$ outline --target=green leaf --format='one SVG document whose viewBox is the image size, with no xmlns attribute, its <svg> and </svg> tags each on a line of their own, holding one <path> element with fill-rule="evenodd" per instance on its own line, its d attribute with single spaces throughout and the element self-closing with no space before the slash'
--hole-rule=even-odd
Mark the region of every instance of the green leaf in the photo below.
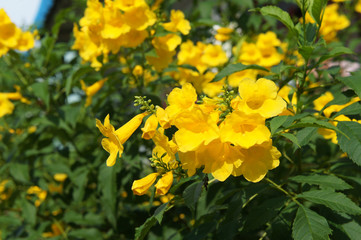
<svg viewBox="0 0 361 240">
<path fill-rule="evenodd" d="M 66 79 L 65 88 L 66 95 L 69 95 L 73 82 L 76 83 L 78 83 L 81 77 L 82 77 L 86 74 L 95 70 L 92 67 L 85 65 L 76 70 Z"/>
<path fill-rule="evenodd" d="M 301 175 L 288 178 L 290 179 L 290 180 L 301 183 L 305 183 L 313 185 L 318 185 L 322 187 L 329 188 L 331 188 L 335 190 L 340 190 L 351 189 L 352 187 L 347 183 L 341 179 L 333 175 L 323 175 L 313 174 L 315 175 L 303 176 Z"/>
<path fill-rule="evenodd" d="M 343 134 L 339 129 L 330 123 L 322 120 L 317 120 L 316 118 L 312 117 L 305 117 L 298 122 L 286 128 L 288 129 L 301 128 L 310 127 L 314 127 L 330 129 Z"/>
<path fill-rule="evenodd" d="M 282 133 L 279 135 L 283 136 L 291 141 L 299 148 L 301 148 L 300 144 L 299 144 L 298 140 L 295 135 L 288 133 Z"/>
<path fill-rule="evenodd" d="M 270 122 L 270 126 L 271 134 L 272 135 L 277 131 L 279 127 L 281 127 L 283 123 L 287 120 L 288 116 L 276 116 L 278 117 L 274 117 Z"/>
<path fill-rule="evenodd" d="M 342 150 L 348 154 L 349 158 L 351 158 L 354 162 L 360 166 L 361 166 L 361 125 L 357 122 L 348 121 L 346 122 L 340 121 L 337 126 L 340 130 L 341 131 L 347 135 L 345 136 L 338 133 L 337 134 L 338 143 Z"/>
<path fill-rule="evenodd" d="M 137 240 L 141 240 L 145 238 L 152 226 L 153 227 L 157 222 L 161 223 L 165 210 L 167 209 L 168 203 L 164 203 L 166 204 L 163 204 L 156 209 L 153 215 L 146 220 L 144 224 L 137 228 L 136 227 L 135 234 L 135 239 Z"/>
<path fill-rule="evenodd" d="M 160 224 L 161 224 L 163 217 L 165 211 L 168 205 L 168 201 L 167 203 L 165 203 L 160 206 L 155 210 L 154 215 L 154 216 L 159 223 Z"/>
<path fill-rule="evenodd" d="M 318 63 L 319 64 L 328 59 L 336 57 L 340 55 L 347 54 L 354 54 L 354 53 L 351 49 L 344 47 L 340 46 L 333 49 L 326 55 L 322 55 L 319 60 Z"/>
<path fill-rule="evenodd" d="M 75 229 L 70 231 L 68 235 L 69 236 L 73 238 L 82 239 L 103 239 L 103 237 L 101 233 L 98 229 L 94 228 L 89 228 L 85 229 Z"/>
<path fill-rule="evenodd" d="M 103 209 L 106 217 L 112 225 L 115 229 L 117 224 L 116 221 L 116 200 L 117 190 L 116 171 L 115 167 L 107 167 L 104 163 L 100 168 L 99 177 L 98 175 L 99 188 L 102 193 L 101 200 Z"/>
<path fill-rule="evenodd" d="M 307 127 L 297 132 L 296 137 L 297 138 L 300 145 L 301 146 L 303 146 L 309 143 L 312 137 L 314 137 L 316 132 L 317 132 L 317 128 L 313 127 Z"/>
<path fill-rule="evenodd" d="M 39 98 L 46 104 L 47 108 L 49 108 L 50 98 L 48 86 L 48 82 L 46 81 L 42 81 L 44 82 L 38 82 L 31 85 L 31 87 L 33 90 L 35 95 Z"/>
<path fill-rule="evenodd" d="M 292 235 L 295 240 L 327 240 L 330 238 L 328 237 L 332 232 L 329 226 L 326 219 L 315 212 L 301 205 L 298 209 L 293 225 L 292 231 Z"/>
<path fill-rule="evenodd" d="M 193 183 L 186 188 L 183 193 L 183 197 L 186 205 L 193 211 L 195 210 L 195 206 L 198 201 L 199 197 L 200 198 L 202 190 L 202 187 L 203 183 L 201 182 L 197 182 Z"/>
<path fill-rule="evenodd" d="M 346 234 L 347 234 L 350 239 L 351 240 L 359 240 L 361 235 L 361 227 L 357 222 L 353 221 L 349 222 L 344 224 L 342 224 L 342 228 Z"/>
<path fill-rule="evenodd" d="M 308 12 L 309 12 L 313 19 L 320 25 L 321 23 L 321 15 L 323 10 L 326 6 L 327 4 L 327 0 L 311 0 L 310 4 L 310 8 Z"/>
<path fill-rule="evenodd" d="M 338 112 L 334 115 L 333 114 L 333 118 L 334 118 L 340 115 L 359 115 L 361 112 L 361 104 L 358 102 L 356 102 L 344 108 Z"/>
<path fill-rule="evenodd" d="M 282 22 L 290 31 L 297 34 L 297 32 L 290 16 L 287 12 L 283 10 L 278 7 L 274 6 L 265 6 L 260 9 L 261 14 L 265 16 L 271 16 Z"/>
<path fill-rule="evenodd" d="M 311 191 L 306 192 L 297 195 L 298 198 L 302 198 L 317 204 L 321 204 L 333 210 L 338 212 L 342 212 L 350 214 L 361 214 L 361 208 L 359 207 L 342 193 L 335 192 L 331 190 L 313 190 Z"/>
<path fill-rule="evenodd" d="M 361 71 L 360 71 L 353 73 L 352 76 L 346 77 L 338 77 L 337 79 L 339 80 L 349 87 L 353 90 L 354 90 L 357 95 L 361 98 L 361 80 L 360 82 L 361 75 Z"/>
<path fill-rule="evenodd" d="M 235 64 L 230 64 L 228 65 L 219 72 L 211 82 L 215 82 L 219 81 L 225 77 L 226 77 L 236 72 L 242 71 L 248 69 L 255 69 L 259 70 L 266 71 L 268 72 L 269 70 L 265 68 L 258 65 L 253 64 L 251 65 L 246 65 L 239 63 Z"/>
<path fill-rule="evenodd" d="M 22 213 L 25 220 L 27 222 L 31 225 L 35 225 L 36 221 L 36 207 L 31 203 L 28 200 L 24 199 L 23 198 L 21 209 L 22 207 Z"/>
<path fill-rule="evenodd" d="M 29 169 L 29 165 L 27 164 L 14 163 L 10 164 L 10 173 L 14 179 L 23 183 L 28 183 L 30 182 Z"/>
</svg>

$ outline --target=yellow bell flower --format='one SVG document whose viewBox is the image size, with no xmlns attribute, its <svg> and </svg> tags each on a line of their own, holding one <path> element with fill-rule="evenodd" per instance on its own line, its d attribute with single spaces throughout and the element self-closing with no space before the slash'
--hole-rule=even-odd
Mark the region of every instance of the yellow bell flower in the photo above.
<svg viewBox="0 0 361 240">
<path fill-rule="evenodd" d="M 144 195 L 153 184 L 157 178 L 157 176 L 160 174 L 158 173 L 152 173 L 143 178 L 138 180 L 135 180 L 132 185 L 132 190 L 135 195 Z"/>
<path fill-rule="evenodd" d="M 183 88 L 174 88 L 169 94 L 167 98 L 168 103 L 169 105 L 165 110 L 167 113 L 171 121 L 173 121 L 176 116 L 183 111 L 187 110 L 191 110 L 194 106 L 197 99 L 197 95 L 196 91 L 193 86 L 189 83 L 185 83 L 182 87 Z"/>
<path fill-rule="evenodd" d="M 265 118 L 258 114 L 247 114 L 243 112 L 236 110 L 226 117 L 226 118 L 222 123 L 220 127 L 220 135 L 223 142 L 228 142 L 237 146 L 244 148 L 249 148 L 256 144 L 261 144 L 269 140 L 271 134 L 269 130 L 265 125 Z"/>
<path fill-rule="evenodd" d="M 242 175 L 249 181 L 254 182 L 258 182 L 262 180 L 269 170 L 276 168 L 279 164 L 279 159 L 281 155 L 277 148 L 272 146 L 272 140 L 270 140 L 259 145 L 255 145 L 248 149 L 242 149 L 240 154 L 243 154 L 244 160 L 240 166 L 235 168 L 231 175 L 238 176 Z"/>
<path fill-rule="evenodd" d="M 274 82 L 265 78 L 261 78 L 256 81 L 252 79 L 243 79 L 239 86 L 239 96 L 232 100 L 232 106 L 234 109 L 238 109 L 248 114 L 251 113 L 258 113 L 265 118 L 269 118 L 277 115 L 283 112 L 286 107 L 286 102 L 277 94 L 278 88 Z"/>
<path fill-rule="evenodd" d="M 141 113 L 132 118 L 132 119 L 120 128 L 115 131 L 114 126 L 110 124 L 109 113 L 106 117 L 104 121 L 104 126 L 100 120 L 96 119 L 96 125 L 100 131 L 106 138 L 102 138 L 102 145 L 104 149 L 110 154 L 106 162 L 107 166 L 113 166 L 116 160 L 117 154 L 121 157 L 124 148 L 123 145 L 134 132 L 138 128 L 142 122 L 143 118 L 148 114 L 146 113 Z"/>
<path fill-rule="evenodd" d="M 104 84 L 108 79 L 109 78 L 105 78 L 101 80 L 100 80 L 89 86 L 86 86 L 86 85 L 83 80 L 80 80 L 81 85 L 82 89 L 86 94 L 87 98 L 86 97 L 86 102 L 85 107 L 87 107 L 91 105 L 92 101 L 92 97 L 102 88 Z"/>
<path fill-rule="evenodd" d="M 220 45 L 215 45 L 209 44 L 205 47 L 203 56 L 201 58 L 202 62 L 203 62 L 209 66 L 212 67 L 218 66 L 222 65 L 228 61 L 228 59 L 225 53 Z"/>
<path fill-rule="evenodd" d="M 170 122 L 169 116 L 168 115 L 166 111 L 162 108 L 158 106 L 156 109 L 156 115 L 159 123 L 163 129 L 166 129 L 171 127 Z"/>
<path fill-rule="evenodd" d="M 8 114 L 12 114 L 12 113 L 14 109 L 14 104 L 10 101 L 8 99 L 5 95 L 0 94 L 0 118 Z"/>
<path fill-rule="evenodd" d="M 151 114 L 153 115 L 149 116 L 145 123 L 144 127 L 140 129 L 143 131 L 142 138 L 148 140 L 152 138 L 153 138 L 154 135 L 158 126 L 158 122 L 157 118 L 155 114 Z"/>
<path fill-rule="evenodd" d="M 178 10 L 171 10 L 170 22 L 166 23 L 163 23 L 163 27 L 168 31 L 172 32 L 176 32 L 178 31 L 185 35 L 189 34 L 189 32 L 191 28 L 189 21 L 185 19 L 184 13 L 182 11 Z"/>
<path fill-rule="evenodd" d="M 173 173 L 174 172 L 170 171 L 166 173 L 160 178 L 155 186 L 156 188 L 156 194 L 159 195 L 165 195 L 169 190 L 173 183 Z"/>
</svg>

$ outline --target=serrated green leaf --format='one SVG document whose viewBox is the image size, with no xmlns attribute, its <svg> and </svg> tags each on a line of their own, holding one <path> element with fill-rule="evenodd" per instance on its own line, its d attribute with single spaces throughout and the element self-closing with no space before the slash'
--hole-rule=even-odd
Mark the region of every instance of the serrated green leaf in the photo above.
<svg viewBox="0 0 361 240">
<path fill-rule="evenodd" d="M 340 46 L 335 48 L 328 52 L 330 53 L 326 55 L 322 55 L 319 60 L 318 63 L 319 64 L 328 59 L 336 57 L 340 55 L 347 54 L 354 54 L 354 53 L 351 49 L 344 47 Z"/>
<path fill-rule="evenodd" d="M 144 224 L 137 228 L 136 227 L 135 234 L 135 239 L 138 240 L 143 240 L 147 235 L 149 231 L 157 222 L 161 223 L 165 210 L 166 211 L 168 204 L 169 203 L 165 203 L 157 208 L 152 216 L 147 219 Z"/>
<path fill-rule="evenodd" d="M 361 227 L 357 222 L 353 221 L 349 222 L 344 224 L 342 224 L 342 228 L 347 235 L 350 239 L 351 240 L 359 240 L 361 235 Z"/>
<path fill-rule="evenodd" d="M 345 122 L 342 121 L 338 123 L 338 127 L 346 136 L 337 133 L 338 145 L 341 147 L 342 151 L 346 152 L 351 159 L 357 164 L 361 167 L 361 123 L 349 121 Z"/>
<path fill-rule="evenodd" d="M 327 4 L 327 0 L 311 0 L 309 5 L 310 7 L 309 11 L 308 11 L 314 20 L 320 25 L 321 23 L 321 15 L 323 11 Z"/>
<path fill-rule="evenodd" d="M 281 133 L 280 135 L 285 137 L 291 141 L 299 148 L 301 148 L 300 144 L 299 144 L 298 140 L 295 135 L 288 133 Z"/>
<path fill-rule="evenodd" d="M 276 132 L 278 128 L 282 126 L 283 122 L 284 124 L 288 117 L 289 116 L 276 116 L 278 117 L 274 117 L 270 122 L 270 127 L 271 135 L 272 135 Z"/>
<path fill-rule="evenodd" d="M 154 216 L 159 223 L 160 224 L 161 224 L 163 217 L 165 211 L 168 205 L 168 201 L 167 203 L 165 203 L 160 206 L 155 210 L 154 215 Z"/>
<path fill-rule="evenodd" d="M 313 174 L 315 175 L 303 176 L 299 175 L 299 176 L 290 177 L 289 179 L 296 182 L 302 183 L 306 183 L 314 185 L 318 185 L 322 187 L 331 188 L 335 190 L 340 190 L 351 189 L 352 187 L 347 183 L 341 179 L 333 175 L 323 175 Z"/>
<path fill-rule="evenodd" d="M 338 77 L 337 79 L 341 81 L 343 83 L 349 87 L 361 98 L 361 80 L 360 82 L 361 77 L 361 73 L 360 71 L 352 74 L 352 76 L 346 77 Z"/>
<path fill-rule="evenodd" d="M 183 196 L 185 203 L 192 211 L 195 210 L 195 206 L 197 202 L 201 195 L 203 182 L 196 182 L 194 183 L 193 183 L 186 188 L 183 193 Z"/>
<path fill-rule="evenodd" d="M 268 72 L 269 70 L 265 68 L 258 65 L 253 64 L 251 65 L 245 65 L 241 63 L 236 63 L 238 64 L 230 64 L 228 65 L 219 72 L 211 82 L 215 82 L 219 81 L 225 77 L 226 77 L 236 72 L 242 71 L 248 69 L 254 69 L 258 70 L 267 71 Z"/>
<path fill-rule="evenodd" d="M 295 27 L 290 16 L 287 12 L 283 10 L 278 7 L 274 6 L 265 6 L 260 9 L 261 14 L 265 16 L 271 16 L 282 22 L 291 32 L 296 33 L 298 32 L 296 30 L 295 32 Z"/>
<path fill-rule="evenodd" d="M 356 102 L 344 108 L 338 112 L 334 115 L 333 114 L 333 118 L 334 118 L 340 115 L 359 115 L 361 112 L 361 104 L 358 102 Z"/>
<path fill-rule="evenodd" d="M 297 132 L 296 137 L 297 138 L 300 145 L 301 146 L 303 146 L 309 143 L 312 137 L 315 136 L 316 131 L 317 133 L 317 128 L 313 127 L 307 127 Z"/>
<path fill-rule="evenodd" d="M 44 82 L 38 82 L 31 85 L 31 87 L 33 90 L 35 95 L 43 101 L 49 109 L 50 98 L 48 86 L 48 82 L 46 81 L 42 81 Z"/>
<path fill-rule="evenodd" d="M 326 219 L 315 212 L 303 206 L 299 206 L 296 215 L 293 225 L 292 231 L 292 235 L 295 240 L 327 240 L 330 238 L 328 237 L 332 232 L 329 226 Z"/>
<path fill-rule="evenodd" d="M 342 193 L 335 192 L 331 190 L 313 190 L 311 191 L 306 192 L 297 195 L 298 198 L 302 198 L 317 204 L 321 204 L 329 208 L 338 212 L 342 212 L 350 214 L 361 214 L 361 208 L 359 207 Z"/>
</svg>

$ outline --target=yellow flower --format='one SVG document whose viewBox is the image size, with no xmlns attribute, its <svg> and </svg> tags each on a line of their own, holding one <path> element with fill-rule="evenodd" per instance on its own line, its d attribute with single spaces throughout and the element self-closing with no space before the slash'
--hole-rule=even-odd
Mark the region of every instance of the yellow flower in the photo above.
<svg viewBox="0 0 361 240">
<path fill-rule="evenodd" d="M 121 10 L 126 12 L 138 7 L 146 5 L 146 2 L 143 0 L 115 0 L 114 3 L 115 6 Z"/>
<path fill-rule="evenodd" d="M 159 195 L 165 195 L 169 190 L 173 183 L 173 175 L 172 171 L 170 171 L 166 173 L 160 178 L 155 186 L 156 188 L 156 194 Z"/>
<path fill-rule="evenodd" d="M 41 203 L 45 200 L 47 195 L 47 191 L 46 191 L 42 189 L 37 186 L 32 186 L 27 190 L 27 194 L 30 195 L 36 195 L 37 198 L 34 203 L 36 207 L 39 207 Z"/>
<path fill-rule="evenodd" d="M 5 200 L 9 199 L 12 193 L 12 189 L 9 189 L 9 186 L 7 186 L 9 182 L 9 181 L 10 180 L 6 179 L 0 182 L 0 200 Z"/>
<path fill-rule="evenodd" d="M 181 44 L 181 37 L 176 34 L 167 34 L 167 35 L 160 37 L 154 37 L 152 41 L 153 46 L 157 49 L 162 49 L 169 52 L 174 51 L 177 47 L 177 46 Z"/>
<path fill-rule="evenodd" d="M 42 233 L 42 237 L 46 238 L 50 238 L 54 237 L 59 236 L 64 233 L 64 228 L 63 224 L 59 224 L 57 221 L 56 223 L 52 223 L 51 226 L 51 230 L 53 231 L 49 232 L 46 232 Z"/>
<path fill-rule="evenodd" d="M 158 126 L 158 122 L 157 118 L 155 114 L 151 114 L 153 115 L 149 116 L 145 123 L 144 127 L 140 129 L 143 131 L 142 138 L 148 140 L 152 138 L 153 138 L 154 135 Z"/>
<path fill-rule="evenodd" d="M 243 154 L 244 160 L 240 166 L 234 168 L 233 175 L 238 176 L 242 175 L 249 181 L 254 182 L 258 182 L 262 180 L 269 170 L 276 168 L 279 164 L 279 159 L 281 155 L 277 148 L 272 146 L 272 139 L 260 145 L 255 145 L 248 149 L 242 149 L 241 152 Z"/>
<path fill-rule="evenodd" d="M 1 94 L 0 95 L 0 118 L 8 114 L 12 114 L 12 113 L 14 109 L 14 105 L 13 103 L 9 101 L 7 97 Z"/>
<path fill-rule="evenodd" d="M 361 0 L 358 0 L 357 4 L 355 6 L 355 11 L 361 13 Z"/>
<path fill-rule="evenodd" d="M 55 175 L 53 176 L 56 181 L 60 182 L 64 182 L 68 176 L 66 173 L 55 173 L 57 174 L 53 174 Z"/>
<path fill-rule="evenodd" d="M 232 74 L 228 76 L 228 79 L 227 79 L 230 86 L 234 87 L 238 87 L 240 83 L 243 79 L 249 78 L 255 80 L 257 79 L 257 70 L 252 69 L 248 69 L 246 70 L 240 71 Z"/>
<path fill-rule="evenodd" d="M 158 128 L 158 129 L 155 133 L 154 137 L 152 139 L 156 146 L 153 148 L 152 153 L 153 158 L 156 159 L 161 158 L 161 161 L 166 164 L 171 169 L 175 169 L 178 167 L 178 163 L 176 160 L 175 154 L 176 154 L 178 150 L 178 146 L 175 144 L 173 140 L 169 141 L 167 136 L 163 134 L 165 133 L 163 128 Z"/>
<path fill-rule="evenodd" d="M 274 32 L 268 31 L 269 32 L 259 34 L 257 39 L 256 46 L 262 51 L 262 55 L 266 51 L 268 55 L 270 50 L 271 49 L 275 47 L 281 46 L 281 42 L 277 37 L 277 36 Z"/>
<path fill-rule="evenodd" d="M 278 88 L 274 82 L 265 78 L 261 78 L 256 81 L 251 79 L 243 79 L 239 86 L 239 97 L 232 100 L 232 106 L 234 109 L 238 109 L 248 114 L 251 113 L 258 113 L 265 118 L 269 118 L 277 115 L 281 113 L 286 107 L 286 103 L 281 97 L 277 95 Z"/>
<path fill-rule="evenodd" d="M 202 145 L 206 145 L 215 139 L 219 137 L 219 130 L 217 125 L 218 119 L 218 113 L 206 114 L 202 112 L 200 108 L 193 108 L 193 111 L 185 111 L 178 115 L 173 124 L 179 129 L 174 135 L 175 140 L 179 148 L 179 151 L 183 152 L 194 151 Z"/>
<path fill-rule="evenodd" d="M 124 12 L 124 19 L 125 23 L 131 27 L 132 29 L 140 31 L 144 30 L 148 27 L 153 25 L 156 21 L 156 17 L 155 13 L 150 10 L 148 5 L 140 5 L 133 7 Z"/>
<path fill-rule="evenodd" d="M 143 67 L 140 65 L 136 65 L 133 69 L 132 74 L 133 72 L 133 75 L 138 77 L 143 75 Z"/>
<path fill-rule="evenodd" d="M 191 28 L 189 21 L 185 19 L 184 14 L 182 11 L 178 10 L 171 10 L 170 22 L 166 23 L 163 23 L 163 27 L 168 31 L 172 32 L 176 32 L 178 31 L 185 35 L 189 34 L 189 32 Z"/>
<path fill-rule="evenodd" d="M 262 56 L 261 52 L 255 43 L 250 43 L 244 42 L 241 47 L 240 53 L 238 61 L 244 64 L 257 64 L 261 58 Z"/>
<path fill-rule="evenodd" d="M 21 51 L 26 51 L 34 47 L 35 42 L 34 39 L 34 34 L 33 34 L 30 32 L 24 32 L 20 34 L 17 44 L 16 49 L 17 49 Z"/>
<path fill-rule="evenodd" d="M 143 178 L 138 180 L 135 180 L 132 185 L 132 190 L 135 195 L 144 195 L 153 184 L 157 178 L 157 176 L 160 174 L 156 173 L 152 173 Z"/>
<path fill-rule="evenodd" d="M 225 53 L 220 45 L 215 45 L 209 44 L 205 47 L 203 56 L 201 58 L 202 62 L 203 62 L 209 66 L 213 67 L 217 66 L 222 65 L 228 61 L 228 59 Z"/>
<path fill-rule="evenodd" d="M 243 112 L 236 110 L 226 117 L 226 119 L 221 123 L 220 133 L 222 142 L 228 142 L 237 146 L 244 148 L 249 148 L 256 144 L 261 144 L 266 141 L 268 141 L 271 135 L 269 129 L 265 125 L 265 118 L 258 114 L 247 114 Z"/>
<path fill-rule="evenodd" d="M 162 128 L 166 129 L 171 127 L 170 122 L 169 116 L 168 115 L 166 111 L 162 108 L 158 106 L 157 106 L 156 110 L 156 114 L 158 121 Z"/>
<path fill-rule="evenodd" d="M 215 39 L 222 42 L 227 40 L 230 39 L 230 35 L 233 31 L 233 29 L 226 27 L 221 27 L 217 29 L 217 34 L 215 35 Z"/>
<path fill-rule="evenodd" d="M 195 104 L 195 103 L 197 99 L 197 94 L 194 88 L 190 83 L 187 83 L 183 85 L 181 89 L 179 88 L 174 88 L 169 94 L 167 98 L 167 100 L 169 105 L 165 110 L 171 120 L 171 121 L 180 113 L 185 110 L 191 110 Z"/>
<path fill-rule="evenodd" d="M 173 61 L 173 57 L 176 53 L 176 51 L 172 51 L 170 52 L 161 48 L 155 48 L 157 54 L 156 58 L 155 56 L 146 56 L 146 58 L 149 63 L 149 64 L 153 66 L 157 72 L 161 72 L 164 68 L 168 67 L 169 64 Z"/>
<path fill-rule="evenodd" d="M 83 80 L 80 80 L 81 85 L 82 89 L 86 94 L 87 95 L 85 107 L 87 107 L 91 105 L 92 101 L 92 97 L 102 88 L 104 84 L 104 83 L 109 79 L 105 78 L 101 80 L 100 80 L 89 86 L 86 86 L 86 85 Z"/>
<path fill-rule="evenodd" d="M 142 122 L 143 118 L 148 114 L 146 113 L 141 113 L 132 118 L 132 119 L 120 128 L 115 131 L 114 126 L 110 124 L 109 113 L 106 117 L 104 121 L 104 126 L 100 120 L 96 119 L 96 125 L 102 134 L 106 137 L 102 139 L 102 145 L 104 149 L 110 154 L 106 162 L 107 166 L 114 166 L 116 159 L 118 153 L 120 158 L 124 150 L 123 145 L 134 132 L 138 128 Z"/>
</svg>

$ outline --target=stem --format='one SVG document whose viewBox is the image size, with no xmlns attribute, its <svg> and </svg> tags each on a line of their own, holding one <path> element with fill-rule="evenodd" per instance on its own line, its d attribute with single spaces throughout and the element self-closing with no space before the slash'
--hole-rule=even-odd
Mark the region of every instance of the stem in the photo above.
<svg viewBox="0 0 361 240">
<path fill-rule="evenodd" d="M 289 197 L 290 197 L 290 199 L 298 205 L 301 206 L 301 203 L 298 201 L 297 200 L 293 195 L 284 189 L 282 187 L 271 180 L 269 178 L 265 177 L 264 179 L 274 187 L 278 190 L 282 192 Z"/>
</svg>

